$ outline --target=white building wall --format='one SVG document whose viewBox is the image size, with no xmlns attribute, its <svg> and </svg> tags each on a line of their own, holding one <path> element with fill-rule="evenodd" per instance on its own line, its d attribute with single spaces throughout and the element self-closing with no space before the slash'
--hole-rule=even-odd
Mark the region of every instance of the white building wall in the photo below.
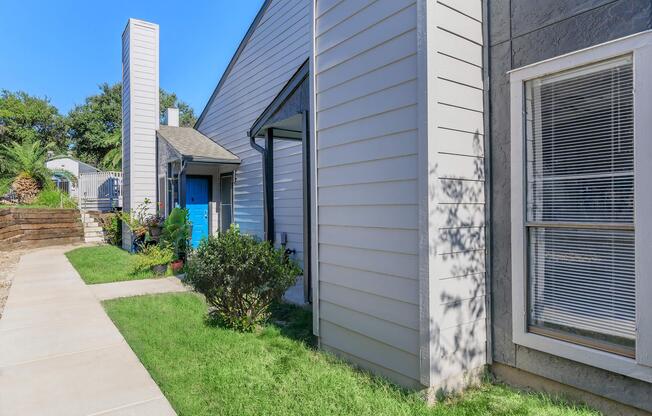
<svg viewBox="0 0 652 416">
<path fill-rule="evenodd" d="M 66 158 L 59 158 L 46 161 L 46 167 L 51 170 L 62 170 L 74 175 L 77 179 L 79 176 L 81 166 L 79 162 L 73 159 L 65 157 Z"/>
<path fill-rule="evenodd" d="M 123 173 L 124 177 L 123 194 L 123 209 L 127 211 L 134 209 L 148 198 L 154 206 L 156 199 L 156 131 L 159 125 L 159 27 L 155 24 L 130 18 L 123 35 L 123 100 L 122 104 L 123 122 Z M 129 247 L 131 243 L 130 238 L 123 238 L 125 247 Z"/>
<path fill-rule="evenodd" d="M 274 0 L 269 5 L 217 94 L 208 104 L 204 116 L 196 126 L 197 130 L 240 157 L 242 163 L 235 174 L 234 195 L 234 219 L 243 231 L 263 237 L 263 203 L 261 155 L 251 148 L 247 131 L 310 54 L 309 14 L 311 5 L 311 0 Z M 276 241 L 280 241 L 280 232 L 288 232 L 289 248 L 297 250 L 297 259 L 302 260 L 301 142 L 275 141 L 274 158 L 275 223 Z"/>
<path fill-rule="evenodd" d="M 484 194 L 483 53 L 482 0 L 438 0 L 427 2 L 424 9 L 426 62 L 424 86 L 427 97 L 424 101 L 428 141 L 425 148 L 427 155 L 427 206 L 428 266 L 427 272 L 429 297 L 430 344 L 428 349 L 430 362 L 429 383 L 431 387 L 447 390 L 464 386 L 477 375 L 486 361 L 485 239 Z"/>
<path fill-rule="evenodd" d="M 482 12 L 480 0 L 402 0 L 354 1 L 316 0 L 314 15 L 314 78 L 316 133 L 317 247 L 318 284 L 317 295 L 318 332 L 321 346 L 408 387 L 455 388 L 469 380 L 466 376 L 485 362 L 484 261 L 483 88 L 482 77 Z"/>
<path fill-rule="evenodd" d="M 417 149 L 417 5 L 415 0 L 343 1 L 315 0 L 314 76 L 317 160 L 318 304 L 320 346 L 408 386 L 419 387 L 419 314 Z"/>
</svg>

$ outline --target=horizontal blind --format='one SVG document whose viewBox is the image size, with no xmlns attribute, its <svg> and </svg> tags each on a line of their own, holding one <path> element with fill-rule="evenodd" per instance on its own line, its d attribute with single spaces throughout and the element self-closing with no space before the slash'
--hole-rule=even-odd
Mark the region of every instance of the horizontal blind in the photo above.
<svg viewBox="0 0 652 416">
<path fill-rule="evenodd" d="M 631 57 L 628 56 L 526 82 L 526 139 L 527 205 L 529 269 L 529 320 L 531 325 L 561 331 L 570 337 L 577 336 L 633 348 L 635 338 L 634 199 L 633 71 Z"/>
</svg>

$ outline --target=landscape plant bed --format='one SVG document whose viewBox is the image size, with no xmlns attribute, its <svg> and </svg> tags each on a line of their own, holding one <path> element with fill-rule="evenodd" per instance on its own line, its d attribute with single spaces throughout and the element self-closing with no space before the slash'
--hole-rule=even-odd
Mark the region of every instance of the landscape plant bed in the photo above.
<svg viewBox="0 0 652 416">
<path fill-rule="evenodd" d="M 587 408 L 569 405 L 540 394 L 521 393 L 504 386 L 487 384 L 429 408 L 416 392 L 409 392 L 379 378 L 356 370 L 328 354 L 315 350 L 311 327 L 312 318 L 310 312 L 286 305 L 276 307 L 270 324 L 258 331 L 243 333 L 223 328 L 207 319 L 207 307 L 203 299 L 195 294 L 165 294 L 111 300 L 104 303 L 107 312 L 159 386 L 179 415 L 430 415 L 434 416 L 481 415 L 593 415 L 600 414 Z"/>
<path fill-rule="evenodd" d="M 107 245 L 101 245 L 99 246 L 78 248 L 66 253 L 67 258 L 87 284 L 95 284 L 154 278 L 161 277 L 148 270 L 135 272 L 134 268 L 137 260 L 137 256 L 124 250 L 115 246 Z"/>
</svg>

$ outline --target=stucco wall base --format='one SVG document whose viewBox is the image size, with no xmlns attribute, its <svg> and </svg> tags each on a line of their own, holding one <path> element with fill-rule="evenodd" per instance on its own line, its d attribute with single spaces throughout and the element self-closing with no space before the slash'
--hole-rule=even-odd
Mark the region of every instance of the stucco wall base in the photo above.
<svg viewBox="0 0 652 416">
<path fill-rule="evenodd" d="M 498 381 L 502 382 L 521 389 L 526 389 L 561 397 L 571 402 L 583 403 L 602 412 L 606 415 L 615 416 L 652 416 L 652 413 L 639 409 L 608 399 L 598 396 L 589 392 L 572 387 L 504 364 L 494 362 L 491 367 L 491 371 Z"/>
</svg>

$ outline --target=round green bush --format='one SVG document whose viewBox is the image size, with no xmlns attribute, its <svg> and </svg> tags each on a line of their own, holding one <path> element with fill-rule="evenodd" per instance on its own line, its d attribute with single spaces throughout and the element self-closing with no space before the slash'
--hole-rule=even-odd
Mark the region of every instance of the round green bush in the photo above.
<svg viewBox="0 0 652 416">
<path fill-rule="evenodd" d="M 187 280 L 196 291 L 204 295 L 211 309 L 211 315 L 225 326 L 242 331 L 250 331 L 264 322 L 269 317 L 270 307 L 274 302 L 279 301 L 288 288 L 294 284 L 297 276 L 301 271 L 294 262 L 287 258 L 282 249 L 275 249 L 270 243 L 240 232 L 237 227 L 232 226 L 229 230 L 203 240 L 188 260 Z"/>
</svg>

